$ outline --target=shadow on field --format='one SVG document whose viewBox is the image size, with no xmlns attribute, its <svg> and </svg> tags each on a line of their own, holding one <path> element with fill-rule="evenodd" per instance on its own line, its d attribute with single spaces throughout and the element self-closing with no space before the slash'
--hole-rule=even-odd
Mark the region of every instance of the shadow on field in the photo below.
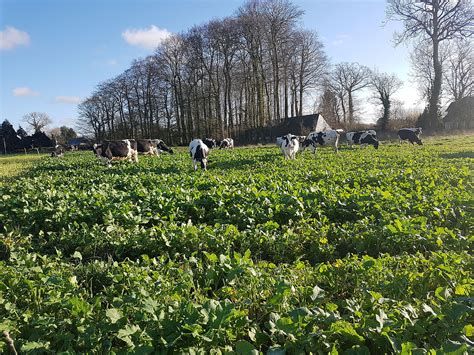
<svg viewBox="0 0 474 355">
<path fill-rule="evenodd" d="M 449 159 L 468 158 L 474 158 L 474 151 L 463 151 L 465 152 L 449 153 L 440 154 L 440 157 L 445 159 Z"/>
<path fill-rule="evenodd" d="M 257 160 L 249 159 L 235 160 L 231 160 L 219 161 L 214 159 L 209 164 L 209 169 L 215 168 L 218 169 L 237 169 L 250 165 L 255 165 L 257 162 Z"/>
<path fill-rule="evenodd" d="M 59 165 L 49 166 L 36 166 L 27 171 L 27 175 L 34 175 L 46 173 L 51 172 L 62 171 L 66 171 L 70 169 L 70 166 L 62 165 L 57 164 Z"/>
<path fill-rule="evenodd" d="M 130 164 L 113 165 L 112 168 L 108 168 L 104 170 L 104 174 L 123 175 L 133 175 L 139 173 L 151 173 L 164 174 L 179 173 L 180 171 L 177 166 L 159 167 L 156 166 L 146 167 L 130 163 Z"/>
<path fill-rule="evenodd" d="M 224 169 L 239 169 L 248 166 L 250 166 L 262 163 L 267 163 L 273 161 L 278 154 L 270 153 L 266 153 L 266 154 L 254 156 L 250 159 L 248 158 L 244 158 L 241 156 L 237 156 L 230 160 L 223 157 L 216 156 L 209 159 L 209 168 Z"/>
</svg>

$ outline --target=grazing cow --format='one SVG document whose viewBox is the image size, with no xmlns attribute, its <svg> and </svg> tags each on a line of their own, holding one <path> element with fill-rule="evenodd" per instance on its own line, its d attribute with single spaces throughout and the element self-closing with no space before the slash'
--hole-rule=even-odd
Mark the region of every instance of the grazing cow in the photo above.
<svg viewBox="0 0 474 355">
<path fill-rule="evenodd" d="M 420 136 L 422 133 L 422 128 L 403 128 L 398 131 L 398 135 L 401 144 L 403 140 L 408 140 L 411 144 L 418 143 L 416 144 L 421 145 L 423 144 L 420 138 Z"/>
<path fill-rule="evenodd" d="M 138 153 L 141 153 L 145 155 L 154 155 L 159 156 L 160 152 L 162 151 L 166 151 L 170 153 L 171 154 L 173 154 L 173 150 L 167 146 L 166 145 L 162 140 L 156 139 L 140 139 L 138 140 L 137 141 L 137 149 Z"/>
<path fill-rule="evenodd" d="M 298 136 L 292 135 L 293 134 L 288 134 L 280 138 L 282 138 L 282 143 L 280 147 L 285 159 L 295 159 L 297 153 L 299 149 L 299 143 Z"/>
<path fill-rule="evenodd" d="M 101 145 L 94 144 L 93 148 L 94 152 L 106 165 L 111 166 L 111 162 L 114 160 L 127 160 L 137 163 L 138 161 L 137 140 L 127 140 L 109 141 L 104 141 Z"/>
<path fill-rule="evenodd" d="M 201 141 L 210 149 L 214 148 L 218 146 L 216 140 L 212 138 L 205 138 Z"/>
<path fill-rule="evenodd" d="M 95 154 L 97 158 L 101 158 L 100 157 L 102 153 L 102 144 L 93 144 L 92 151 L 93 149 L 94 156 Z"/>
<path fill-rule="evenodd" d="M 219 149 L 232 148 L 234 148 L 234 142 L 232 138 L 225 138 L 221 141 L 220 142 Z"/>
<path fill-rule="evenodd" d="M 308 135 L 303 143 L 304 148 L 311 146 L 312 151 L 315 155 L 318 146 L 327 146 L 332 145 L 336 153 L 338 152 L 338 145 L 340 134 L 343 130 L 325 130 L 327 131 L 316 132 L 312 132 Z"/>
<path fill-rule="evenodd" d="M 350 147 L 354 144 L 364 146 L 369 145 L 373 145 L 375 149 L 378 149 L 379 143 L 375 137 L 376 135 L 374 130 L 369 130 L 367 131 L 347 132 L 346 134 L 346 138 Z"/>
<path fill-rule="evenodd" d="M 168 147 L 163 141 L 158 139 L 151 140 L 156 144 L 156 147 L 159 153 L 162 151 L 168 152 L 170 154 L 174 154 L 174 150 L 173 152 L 172 148 Z"/>
<path fill-rule="evenodd" d="M 197 164 L 199 161 L 202 169 L 202 170 L 206 170 L 207 168 L 207 157 L 209 153 L 209 149 L 207 145 L 200 139 L 195 139 L 189 143 L 189 149 L 190 155 L 193 161 L 193 165 L 195 172 L 197 169 Z"/>
<path fill-rule="evenodd" d="M 303 145 L 302 143 L 306 140 L 306 136 L 296 136 L 300 144 L 299 145 L 299 150 L 305 150 L 301 148 L 304 146 Z M 282 137 L 276 137 L 276 145 L 279 147 L 281 147 L 282 143 L 286 140 L 284 140 L 284 136 L 280 136 Z"/>
<path fill-rule="evenodd" d="M 62 157 L 64 154 L 64 150 L 61 145 L 57 145 L 56 144 L 55 149 L 52 153 L 51 151 L 51 157 Z"/>
</svg>

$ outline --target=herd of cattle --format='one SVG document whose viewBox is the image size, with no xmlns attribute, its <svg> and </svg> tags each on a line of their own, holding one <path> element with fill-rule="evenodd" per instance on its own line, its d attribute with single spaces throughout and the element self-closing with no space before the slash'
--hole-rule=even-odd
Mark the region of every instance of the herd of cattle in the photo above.
<svg viewBox="0 0 474 355">
<path fill-rule="evenodd" d="M 332 146 L 337 153 L 340 136 L 344 131 L 339 129 L 334 130 L 328 130 L 317 132 L 312 132 L 307 136 L 298 136 L 290 134 L 277 138 L 277 146 L 280 147 L 285 159 L 295 159 L 297 151 L 303 152 L 306 148 L 310 147 L 315 154 L 318 146 Z M 377 139 L 375 130 L 367 130 L 365 131 L 347 132 L 345 135 L 349 146 L 356 145 L 366 146 L 371 145 L 378 150 L 379 144 Z M 422 145 L 420 137 L 423 128 L 403 128 L 398 131 L 398 136 L 401 142 L 406 140 L 413 144 L 415 143 Z"/>
<path fill-rule="evenodd" d="M 173 150 L 165 144 L 162 140 L 156 139 L 125 139 L 121 140 L 105 141 L 101 144 L 94 144 L 93 148 L 94 154 L 110 167 L 113 160 L 128 160 L 132 162 L 138 162 L 138 154 L 159 156 L 160 152 L 167 152 L 173 155 Z M 340 136 L 344 131 L 340 129 L 315 132 L 311 132 L 308 136 L 300 136 L 289 134 L 281 137 L 277 137 L 276 144 L 281 150 L 286 159 L 295 159 L 297 152 L 303 152 L 306 148 L 310 148 L 314 154 L 319 146 L 332 146 L 337 153 Z M 234 142 L 232 138 L 226 138 L 220 141 L 210 138 L 192 140 L 189 145 L 189 152 L 193 162 L 194 171 L 198 169 L 199 164 L 203 170 L 207 169 L 208 156 L 210 149 L 214 148 L 225 149 L 234 147 Z M 368 130 L 364 131 L 348 132 L 345 135 L 349 146 L 356 145 L 366 146 L 371 145 L 378 150 L 379 144 L 374 130 Z M 400 142 L 405 141 L 422 145 L 420 137 L 422 130 L 421 128 L 403 128 L 398 131 L 398 135 Z M 56 146 L 55 150 L 50 154 L 55 157 L 59 157 L 63 155 L 64 151 L 62 147 Z"/>
</svg>

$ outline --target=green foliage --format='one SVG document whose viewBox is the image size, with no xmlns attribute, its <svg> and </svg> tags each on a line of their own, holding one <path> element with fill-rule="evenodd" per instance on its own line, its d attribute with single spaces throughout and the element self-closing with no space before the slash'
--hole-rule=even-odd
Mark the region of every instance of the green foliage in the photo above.
<svg viewBox="0 0 474 355">
<path fill-rule="evenodd" d="M 322 149 L 316 158 L 307 153 L 294 161 L 284 161 L 276 148 L 236 149 L 232 151 L 212 151 L 209 172 L 193 172 L 187 153 L 141 158 L 139 164 L 117 163 L 111 168 L 102 167 L 89 152 L 68 154 L 62 159 L 43 159 L 22 177 L 0 186 L 0 331 L 8 330 L 21 353 L 77 352 L 82 353 L 172 353 L 178 350 L 189 353 L 358 353 L 462 353 L 472 351 L 473 298 L 472 215 L 472 158 L 463 154 L 474 148 L 473 138 L 429 140 L 424 147 L 384 145 L 378 150 L 342 150 L 338 155 Z M 6 352 L 6 343 L 0 343 L 0 352 Z"/>
</svg>

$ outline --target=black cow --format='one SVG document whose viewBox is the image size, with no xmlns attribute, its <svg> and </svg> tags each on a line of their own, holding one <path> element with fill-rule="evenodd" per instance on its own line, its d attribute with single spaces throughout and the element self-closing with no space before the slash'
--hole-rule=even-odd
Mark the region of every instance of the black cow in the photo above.
<svg viewBox="0 0 474 355">
<path fill-rule="evenodd" d="M 62 157 L 64 154 L 64 150 L 62 146 L 56 144 L 55 149 L 52 153 L 51 151 L 51 157 Z"/>
<path fill-rule="evenodd" d="M 216 140 L 212 138 L 204 138 L 202 141 L 207 147 L 211 149 L 213 148 L 218 147 Z"/>
<path fill-rule="evenodd" d="M 154 155 L 159 156 L 159 155 L 161 151 L 165 151 L 171 154 L 173 154 L 173 150 L 167 146 L 166 145 L 162 140 L 156 139 L 141 139 L 137 140 L 137 152 L 146 155 Z"/>
<path fill-rule="evenodd" d="M 105 163 L 110 167 L 113 160 L 128 160 L 137 163 L 138 161 L 137 140 L 130 140 L 126 140 L 112 141 L 104 141 L 101 145 L 94 144 L 93 149 L 94 153 Z"/>
<path fill-rule="evenodd" d="M 420 136 L 422 132 L 422 128 L 403 128 L 398 131 L 398 136 L 400 140 L 400 144 L 402 141 L 407 140 L 412 144 L 416 143 L 419 145 L 423 145 L 422 140 L 421 142 Z"/>
<path fill-rule="evenodd" d="M 375 131 L 371 130 L 366 130 L 368 131 L 347 132 L 346 134 L 346 138 L 350 147 L 354 144 L 360 145 L 363 146 L 369 145 L 373 145 L 375 149 L 378 149 L 379 145 L 379 143 L 375 137 L 376 137 L 376 135 Z"/>
</svg>

